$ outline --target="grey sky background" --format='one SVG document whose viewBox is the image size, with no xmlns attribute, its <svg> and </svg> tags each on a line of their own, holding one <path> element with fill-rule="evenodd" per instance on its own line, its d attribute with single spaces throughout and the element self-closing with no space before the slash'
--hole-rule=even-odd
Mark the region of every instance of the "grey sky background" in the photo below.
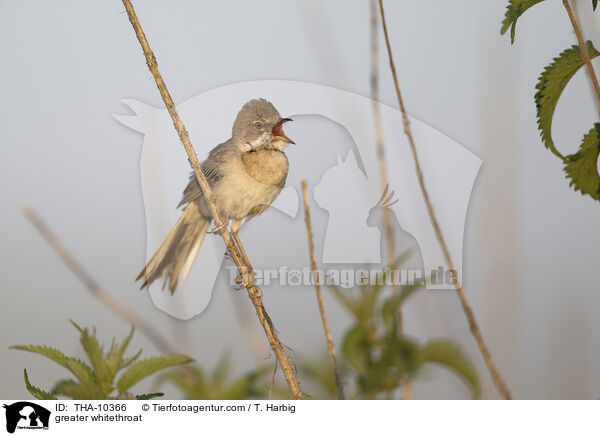
<svg viewBox="0 0 600 436">
<path fill-rule="evenodd" d="M 65 375 L 63 369 L 39 356 L 6 349 L 10 344 L 49 344 L 70 354 L 81 355 L 77 334 L 67 319 L 98 329 L 101 340 L 125 336 L 129 326 L 98 303 L 66 269 L 18 210 L 26 202 L 36 209 L 89 270 L 124 303 L 137 310 L 207 367 L 212 367 L 227 350 L 238 373 L 256 364 L 273 364 L 265 340 L 252 352 L 244 334 L 259 331 L 246 296 L 240 293 L 215 293 L 206 313 L 188 322 L 175 320 L 157 309 L 132 281 L 144 262 L 146 230 L 139 172 L 142 136 L 113 120 L 111 113 L 129 113 L 119 100 L 131 97 L 159 107 L 162 103 L 120 1 L 101 2 L 1 0 L 0 5 L 0 173 L 0 290 L 2 294 L 0 346 L 0 397 L 26 398 L 21 372 L 26 366 L 34 383 L 46 388 Z M 542 2 L 519 20 L 515 45 L 498 34 L 506 1 L 403 2 L 387 0 L 386 8 L 401 86 L 409 113 L 459 142 L 484 160 L 473 192 L 465 230 L 464 285 L 497 364 L 516 398 L 598 398 L 600 394 L 600 331 L 597 263 L 600 244 L 598 203 L 571 190 L 563 176 L 561 163 L 541 145 L 535 122 L 534 87 L 541 70 L 556 55 L 576 41 L 560 1 Z M 363 95 L 369 95 L 369 10 L 367 1 L 285 1 L 162 2 L 146 0 L 134 3 L 175 103 L 215 87 L 240 81 L 270 79 L 299 80 L 337 87 Z M 284 341 L 298 360 L 326 352 L 313 291 L 307 289 L 265 293 L 265 303 Z M 455 295 L 451 291 L 420 296 L 406 306 L 407 330 L 423 340 L 424 325 L 435 325 L 425 334 L 442 334 L 461 343 L 477 365 L 482 381 L 484 398 L 497 398 Z M 572 81 L 557 109 L 554 139 L 562 153 L 573 153 L 598 116 L 583 71 Z M 432 367 L 415 385 L 416 398 L 469 398 L 468 389 L 451 373 Z M 590 1 L 576 0 L 586 38 L 600 46 L 600 18 L 591 11 Z M 396 105 L 387 59 L 381 51 L 381 102 Z M 327 295 L 326 303 L 337 343 L 349 319 Z M 158 352 L 138 331 L 132 349 L 143 346 L 145 357 Z M 434 318 L 428 310 L 433 299 L 443 312 Z M 335 134 L 315 121 L 315 132 L 325 131 L 335 140 Z M 241 323 L 236 308 L 250 315 L 248 324 Z"/>
</svg>

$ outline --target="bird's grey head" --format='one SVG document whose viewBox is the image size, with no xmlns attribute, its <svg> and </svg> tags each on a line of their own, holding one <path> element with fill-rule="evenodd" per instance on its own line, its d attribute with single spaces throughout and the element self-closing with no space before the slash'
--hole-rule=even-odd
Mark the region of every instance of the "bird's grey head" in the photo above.
<svg viewBox="0 0 600 436">
<path fill-rule="evenodd" d="M 268 101 L 264 99 L 255 99 L 246 103 L 239 112 L 233 125 L 232 138 L 242 151 L 253 151 L 265 148 L 271 148 L 281 150 L 290 143 L 295 143 L 283 133 L 282 124 L 292 119 L 286 118 L 282 118 L 276 108 Z"/>
</svg>

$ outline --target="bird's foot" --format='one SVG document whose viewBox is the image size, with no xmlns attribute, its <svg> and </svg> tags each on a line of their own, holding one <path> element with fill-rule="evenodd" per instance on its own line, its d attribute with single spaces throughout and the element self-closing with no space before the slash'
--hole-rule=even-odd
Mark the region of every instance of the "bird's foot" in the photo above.
<svg viewBox="0 0 600 436">
<path fill-rule="evenodd" d="M 254 278 L 254 272 L 250 269 L 243 265 L 241 273 L 237 276 L 235 280 L 240 286 L 233 289 L 239 290 L 250 287 L 255 285 Z"/>
<path fill-rule="evenodd" d="M 211 230 L 207 231 L 207 233 L 212 234 L 218 234 L 225 229 L 226 229 L 226 224 L 224 224 L 220 226 L 217 226 Z"/>
</svg>

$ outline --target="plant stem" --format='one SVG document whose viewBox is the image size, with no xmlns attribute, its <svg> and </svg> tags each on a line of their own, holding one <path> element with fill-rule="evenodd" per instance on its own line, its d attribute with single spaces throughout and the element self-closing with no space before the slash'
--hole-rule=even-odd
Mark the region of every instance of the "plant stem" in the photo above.
<svg viewBox="0 0 600 436">
<path fill-rule="evenodd" d="M 440 227 L 435 214 L 427 189 L 425 185 L 424 178 L 406 110 L 401 94 L 385 19 L 383 4 L 383 0 L 378 0 L 381 19 L 389 60 L 389 63 L 392 74 L 398 101 L 402 115 L 404 128 L 411 150 L 415 164 L 416 171 L 420 187 L 425 201 L 429 216 L 453 280 L 464 312 L 468 321 L 470 329 L 478 345 L 487 367 L 496 386 L 505 399 L 511 399 L 511 395 L 495 366 L 482 335 L 472 310 L 468 302 L 463 288 L 456 271 Z"/>
<path fill-rule="evenodd" d="M 580 57 L 585 64 L 593 87 L 598 104 L 600 104 L 600 85 L 591 60 L 586 44 L 579 26 L 571 8 L 570 4 L 568 0 L 563 0 L 563 4 L 566 10 L 574 30 L 578 42 Z"/>
<path fill-rule="evenodd" d="M 341 378 L 336 359 L 335 349 L 326 314 L 320 285 L 317 271 L 317 267 L 314 252 L 314 246 L 308 199 L 307 190 L 307 181 L 303 179 L 301 183 L 302 187 L 305 216 L 305 220 L 311 267 L 313 277 L 315 284 L 316 295 L 326 338 L 328 351 L 333 369 L 337 389 L 338 399 L 345 400 Z"/>
<path fill-rule="evenodd" d="M 178 354 L 178 351 L 152 325 L 143 318 L 125 306 L 97 282 L 67 249 L 40 216 L 32 209 L 28 206 L 24 206 L 22 211 L 25 216 L 48 243 L 58 256 L 65 264 L 96 298 L 126 322 L 139 328 L 142 332 L 162 353 L 169 354 Z"/>
<path fill-rule="evenodd" d="M 241 247 L 236 247 L 226 226 L 219 214 L 209 183 L 204 175 L 186 129 L 179 116 L 174 103 L 159 71 L 156 58 L 151 50 L 148 42 L 130 0 L 122 0 L 146 59 L 147 65 L 154 78 L 162 98 L 173 121 L 174 126 L 185 149 L 208 208 L 212 216 L 219 233 L 223 239 L 230 255 L 238 270 L 244 279 L 246 290 L 255 308 L 260 322 L 264 329 L 270 345 L 278 360 L 288 383 L 293 399 L 299 399 L 303 398 L 295 373 L 277 335 L 272 322 L 264 306 L 259 292 L 254 283 L 251 264 L 244 262 L 240 253 Z"/>
<path fill-rule="evenodd" d="M 382 193 L 389 184 L 380 108 L 379 105 L 379 56 L 378 23 L 377 0 L 370 0 L 371 42 L 371 60 L 370 83 L 374 128 L 381 186 Z M 386 240 L 387 257 L 388 263 L 396 262 L 396 252 L 392 210 L 384 206 L 383 211 L 383 221 Z M 403 398 L 407 400 L 414 399 L 412 384 L 407 374 L 402 374 L 402 380 Z M 403 336 L 404 332 L 403 325 L 402 308 L 400 304 L 397 310 L 399 335 Z M 399 286 L 398 285 L 392 285 L 392 295 L 397 295 Z"/>
</svg>

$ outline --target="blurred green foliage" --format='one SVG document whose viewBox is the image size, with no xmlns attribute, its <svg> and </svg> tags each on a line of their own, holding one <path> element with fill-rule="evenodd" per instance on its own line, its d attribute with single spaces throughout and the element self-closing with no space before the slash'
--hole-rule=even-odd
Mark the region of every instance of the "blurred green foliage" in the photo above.
<svg viewBox="0 0 600 436">
<path fill-rule="evenodd" d="M 445 339 L 433 340 L 422 345 L 415 340 L 402 335 L 399 331 L 398 310 L 405 301 L 417 292 L 425 288 L 420 284 L 400 286 L 396 295 L 383 295 L 385 279 L 375 284 L 360 286 L 352 290 L 344 290 L 337 287 L 329 287 L 336 298 L 352 317 L 352 323 L 342 336 L 341 355 L 338 359 L 342 379 L 346 381 L 345 389 L 347 398 L 367 399 L 396 398 L 398 389 L 402 384 L 403 376 L 413 379 L 418 376 L 423 367 L 429 364 L 441 365 L 453 371 L 465 381 L 471 390 L 474 398 L 478 398 L 480 394 L 480 387 L 477 374 L 469 359 L 457 344 Z M 301 366 L 303 374 L 317 387 L 317 391 L 334 399 L 336 394 L 331 364 L 304 362 Z"/>
</svg>

